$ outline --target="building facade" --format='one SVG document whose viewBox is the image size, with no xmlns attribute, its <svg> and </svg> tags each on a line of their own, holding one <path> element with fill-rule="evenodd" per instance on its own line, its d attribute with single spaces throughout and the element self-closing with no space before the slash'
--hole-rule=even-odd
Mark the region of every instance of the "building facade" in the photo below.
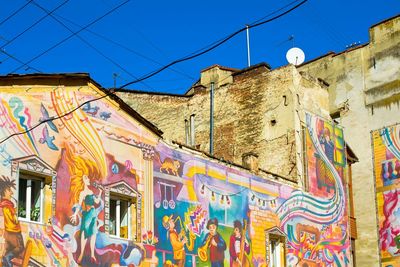
<svg viewBox="0 0 400 267">
<path fill-rule="evenodd" d="M 351 48 L 340 53 L 331 53 L 304 64 L 298 69 L 306 72 L 315 77 L 324 79 L 329 84 L 330 110 L 331 116 L 343 125 L 347 143 L 353 148 L 355 153 L 359 158 L 359 163 L 355 164 L 352 170 L 355 213 L 357 219 L 358 237 L 356 244 L 356 255 L 357 263 L 361 266 L 400 266 L 400 259 L 395 240 L 400 230 L 398 225 L 399 217 L 396 212 L 399 207 L 391 205 L 395 202 L 385 199 L 390 195 L 397 194 L 396 183 L 398 154 L 391 152 L 391 147 L 398 148 L 398 133 L 396 124 L 400 122 L 399 116 L 400 78 L 400 17 L 396 16 L 371 26 L 369 30 L 370 41 L 366 44 Z"/>
<path fill-rule="evenodd" d="M 347 182 L 349 169 L 346 163 L 346 149 L 342 129 L 328 118 L 319 105 L 303 107 L 303 99 L 320 96 L 323 104 L 327 93 L 317 80 L 303 79 L 293 66 L 280 70 L 286 75 L 294 76 L 297 85 L 301 85 L 302 93 L 292 88 L 276 99 L 278 105 L 289 109 L 291 116 L 287 115 L 294 126 L 290 129 L 279 129 L 266 133 L 267 137 L 276 134 L 278 140 L 285 137 L 287 148 L 292 138 L 296 176 L 282 175 L 260 168 L 264 163 L 256 153 L 241 153 L 242 162 L 223 160 L 180 143 L 163 139 L 161 131 L 115 95 L 105 90 L 86 74 L 14 75 L 0 77 L 1 102 L 0 177 L 1 213 L 0 220 L 0 247 L 3 266 L 174 266 L 210 266 L 244 264 L 255 266 L 351 266 L 350 236 Z M 266 121 L 275 125 L 288 122 L 277 117 L 267 116 Z M 280 158 L 282 166 L 294 164 L 287 158 L 291 151 Z M 264 71 L 253 69 L 268 76 L 264 67 Z M 258 147 L 249 141 L 249 148 Z M 176 129 L 177 136 L 181 137 L 180 130 Z M 239 152 L 253 152 L 243 149 Z"/>
<path fill-rule="evenodd" d="M 214 84 L 213 143 L 213 155 L 217 157 L 234 163 L 241 164 L 242 156 L 247 153 L 254 153 L 258 155 L 260 168 L 277 174 L 301 186 L 303 182 L 304 176 L 301 158 L 303 139 L 301 135 L 301 129 L 305 124 L 304 113 L 308 111 L 329 119 L 328 102 L 328 92 L 323 81 L 315 79 L 304 73 L 298 72 L 294 66 L 286 66 L 272 70 L 265 62 L 242 70 L 232 69 L 215 65 L 201 71 L 201 78 L 183 95 L 159 94 L 128 90 L 118 92 L 119 97 L 162 130 L 166 139 L 175 140 L 206 151 L 210 151 L 210 97 L 211 85 Z"/>
</svg>

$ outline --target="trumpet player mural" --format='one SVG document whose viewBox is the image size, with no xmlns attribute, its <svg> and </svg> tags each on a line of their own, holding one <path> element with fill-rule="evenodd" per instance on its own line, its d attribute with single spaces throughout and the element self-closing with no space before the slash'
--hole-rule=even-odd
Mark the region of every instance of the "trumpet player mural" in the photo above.
<svg viewBox="0 0 400 267">
<path fill-rule="evenodd" d="M 307 113 L 307 126 L 305 130 L 307 162 L 306 166 L 311 190 L 307 192 L 283 184 L 263 179 L 240 169 L 199 156 L 195 156 L 188 151 L 174 149 L 166 144 L 160 143 L 156 148 L 154 163 L 154 229 L 161 242 L 156 245 L 156 255 L 160 260 L 158 265 L 196 266 L 351 266 L 350 259 L 347 208 L 347 193 L 344 186 L 343 175 L 346 164 L 343 132 L 338 126 Z"/>
</svg>

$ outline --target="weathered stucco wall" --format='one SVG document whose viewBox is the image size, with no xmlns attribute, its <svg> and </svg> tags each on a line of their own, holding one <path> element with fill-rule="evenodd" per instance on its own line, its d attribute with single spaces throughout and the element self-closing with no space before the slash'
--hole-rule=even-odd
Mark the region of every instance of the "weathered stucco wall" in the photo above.
<svg viewBox="0 0 400 267">
<path fill-rule="evenodd" d="M 211 77 L 222 80 L 216 80 L 215 84 L 222 85 L 215 88 L 214 103 L 214 156 L 240 164 L 244 153 L 253 152 L 259 155 L 260 168 L 276 173 L 295 181 L 299 180 L 302 175 L 300 159 L 302 139 L 294 133 L 301 131 L 301 124 L 304 120 L 304 111 L 307 110 L 326 118 L 329 117 L 327 91 L 322 84 L 315 79 L 300 73 L 292 66 L 287 66 L 271 71 L 266 64 L 260 64 L 241 71 L 231 70 L 231 76 L 226 76 L 227 69 L 218 76 L 220 66 L 214 66 L 202 72 L 202 80 L 210 81 Z M 162 95 L 127 91 L 118 93 L 120 97 L 146 118 L 155 123 L 164 133 L 165 139 L 172 139 L 185 144 L 185 119 L 190 121 L 190 115 L 195 114 L 195 146 L 204 151 L 209 151 L 210 113 L 210 83 L 194 85 L 200 90 L 189 90 L 194 94 L 187 96 Z"/>
<path fill-rule="evenodd" d="M 339 54 L 331 54 L 303 65 L 299 69 L 306 72 L 315 77 L 321 78 L 329 83 L 330 111 L 335 117 L 340 113 L 340 122 L 344 127 L 346 141 L 351 147 L 359 158 L 359 163 L 353 165 L 353 184 L 355 215 L 357 219 L 358 237 L 356 244 L 356 252 L 357 266 L 377 266 L 379 261 L 379 249 L 377 239 L 377 223 L 375 213 L 375 195 L 375 182 L 373 176 L 373 159 L 370 131 L 399 122 L 400 72 L 400 16 L 391 19 L 378 24 L 370 28 L 370 43 L 365 45 L 347 50 Z"/>
</svg>

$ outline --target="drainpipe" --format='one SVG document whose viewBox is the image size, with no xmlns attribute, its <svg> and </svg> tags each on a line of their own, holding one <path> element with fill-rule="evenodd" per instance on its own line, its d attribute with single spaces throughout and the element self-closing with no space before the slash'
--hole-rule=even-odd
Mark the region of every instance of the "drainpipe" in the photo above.
<svg viewBox="0 0 400 267">
<path fill-rule="evenodd" d="M 186 118 L 185 120 L 185 139 L 186 145 L 189 145 L 190 138 L 189 131 L 189 122 Z"/>
<path fill-rule="evenodd" d="M 190 140 L 190 144 L 191 146 L 195 146 L 195 131 L 194 118 L 195 114 L 192 114 L 190 117 L 190 136 L 191 136 Z"/>
<path fill-rule="evenodd" d="M 213 119 L 214 112 L 214 82 L 211 82 L 210 99 L 210 154 L 213 155 L 213 136 L 214 118 Z"/>
</svg>

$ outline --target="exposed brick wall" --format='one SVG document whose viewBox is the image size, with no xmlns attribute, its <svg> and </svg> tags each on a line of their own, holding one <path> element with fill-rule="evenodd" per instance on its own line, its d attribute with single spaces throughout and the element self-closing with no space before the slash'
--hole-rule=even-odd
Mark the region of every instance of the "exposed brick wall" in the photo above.
<svg viewBox="0 0 400 267">
<path fill-rule="evenodd" d="M 256 206 L 250 206 L 250 219 L 252 224 L 252 228 L 251 230 L 253 235 L 252 240 L 252 247 L 253 257 L 256 258 L 260 257 L 261 258 L 266 258 L 266 252 L 265 243 L 266 241 L 265 230 L 279 225 L 279 219 L 276 214 L 268 210 L 263 210 Z"/>
<path fill-rule="evenodd" d="M 306 100 L 302 104 L 314 110 L 313 106 L 322 106 L 314 103 L 312 95 L 317 95 L 320 99 L 327 98 L 327 92 L 316 82 L 308 77 L 304 77 L 292 66 L 286 66 L 272 71 L 265 65 L 261 64 L 233 74 L 231 83 L 215 83 L 224 85 L 215 88 L 214 101 L 214 156 L 242 165 L 242 155 L 249 152 L 253 152 L 259 155 L 259 168 L 282 175 L 296 181 L 298 169 L 294 167 L 296 163 L 294 102 L 296 91 L 300 96 L 307 95 Z M 191 96 L 180 96 L 132 92 L 117 93 L 121 98 L 142 115 L 162 130 L 166 139 L 175 140 L 185 144 L 185 119 L 190 120 L 190 115 L 195 113 L 195 143 L 199 149 L 209 152 L 210 114 L 210 84 L 199 84 L 195 86 L 203 86 L 204 90 L 199 90 Z M 304 88 L 313 91 L 306 95 Z M 202 76 L 207 75 L 203 71 Z"/>
</svg>

